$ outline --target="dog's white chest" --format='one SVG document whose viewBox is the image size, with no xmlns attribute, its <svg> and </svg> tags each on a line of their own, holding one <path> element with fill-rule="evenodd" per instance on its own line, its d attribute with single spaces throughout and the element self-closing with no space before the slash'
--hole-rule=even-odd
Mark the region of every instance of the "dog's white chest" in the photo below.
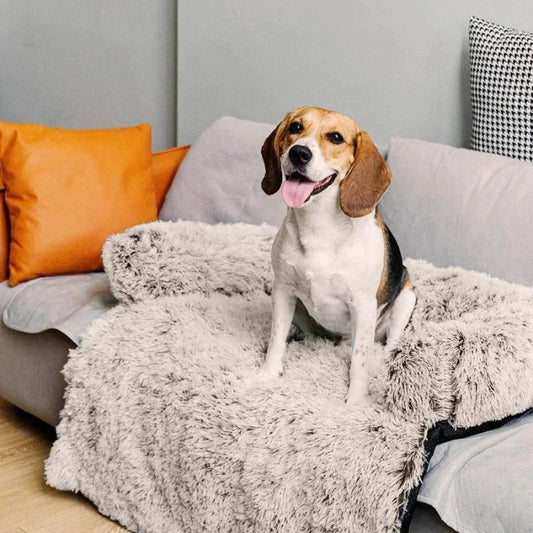
<svg viewBox="0 0 533 533">
<path fill-rule="evenodd" d="M 344 335 L 349 335 L 351 331 L 350 312 L 349 303 L 352 297 L 347 281 L 341 272 L 326 274 L 326 270 L 313 268 L 312 264 L 308 264 L 301 269 L 295 279 L 295 294 L 302 302 L 311 316 L 321 325 L 332 332 Z"/>
<path fill-rule="evenodd" d="M 301 241 L 301 234 L 298 239 L 284 238 L 279 250 L 275 251 L 276 263 L 276 271 L 302 302 L 311 316 L 321 325 L 333 333 L 349 336 L 352 332 L 351 308 L 354 300 L 376 292 L 379 282 L 383 258 L 383 243 L 377 230 L 374 238 L 370 239 L 370 244 L 367 236 L 352 235 L 346 242 L 340 244 L 332 239 L 320 239 L 311 245 Z"/>
</svg>

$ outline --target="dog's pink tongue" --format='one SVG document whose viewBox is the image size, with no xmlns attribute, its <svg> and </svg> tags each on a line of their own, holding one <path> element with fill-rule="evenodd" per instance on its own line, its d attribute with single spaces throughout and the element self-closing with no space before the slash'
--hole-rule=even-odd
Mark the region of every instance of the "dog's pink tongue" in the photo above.
<svg viewBox="0 0 533 533">
<path fill-rule="evenodd" d="M 315 184 L 314 182 L 305 180 L 285 180 L 282 186 L 282 195 L 285 202 L 289 207 L 298 208 L 302 206 L 313 191 Z"/>
</svg>

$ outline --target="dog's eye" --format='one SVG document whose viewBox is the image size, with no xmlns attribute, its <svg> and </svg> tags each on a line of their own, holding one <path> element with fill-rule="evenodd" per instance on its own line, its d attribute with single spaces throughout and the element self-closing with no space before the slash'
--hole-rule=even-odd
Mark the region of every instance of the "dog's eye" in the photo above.
<svg viewBox="0 0 533 533">
<path fill-rule="evenodd" d="M 299 122 L 291 122 L 288 129 L 291 134 L 293 134 L 300 133 L 303 129 L 303 127 L 301 123 Z"/>
<path fill-rule="evenodd" d="M 334 144 L 340 144 L 344 143 L 344 138 L 339 132 L 335 131 L 327 134 L 326 136 L 329 141 Z"/>
</svg>

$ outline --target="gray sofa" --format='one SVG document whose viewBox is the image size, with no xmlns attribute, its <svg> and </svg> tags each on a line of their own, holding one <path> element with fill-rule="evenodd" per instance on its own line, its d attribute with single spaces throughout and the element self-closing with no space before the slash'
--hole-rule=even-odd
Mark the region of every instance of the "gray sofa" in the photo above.
<svg viewBox="0 0 533 533">
<path fill-rule="evenodd" d="M 83 331 L 91 322 L 117 303 L 111 294 L 104 272 L 69 276 L 57 276 L 29 281 L 10 288 L 6 281 L 0 284 L 0 311 L 2 315 L 0 326 L 0 368 L 0 395 L 12 403 L 52 425 L 57 425 L 63 402 L 63 393 L 65 385 L 61 371 L 67 359 L 69 350 L 75 348 Z"/>
<path fill-rule="evenodd" d="M 393 184 L 382 201 L 381 208 L 405 256 L 425 259 L 439 266 L 456 265 L 486 272 L 507 280 L 533 286 L 533 245 L 530 236 L 533 232 L 533 222 L 529 216 L 533 190 L 533 165 L 502 157 L 411 139 L 392 138 L 389 146 L 381 148 L 393 172 Z M 75 348 L 89 324 L 116 304 L 104 273 L 39 278 L 10 289 L 5 282 L 0 285 L 0 309 L 3 319 L 0 328 L 0 396 L 52 425 L 58 423 L 65 383 L 60 372 L 67 359 L 69 350 Z M 273 126 L 226 117 L 217 121 L 203 133 L 191 149 L 170 189 L 160 214 L 163 220 L 192 219 L 211 223 L 220 222 L 279 223 L 285 210 L 279 198 L 265 197 L 258 184 L 263 171 L 258 147 Z M 450 524 L 461 531 L 459 518 L 466 509 L 450 509 L 442 498 L 442 483 L 432 475 L 430 463 L 429 493 L 422 488 L 419 499 L 436 506 Z M 410 531 L 452 531 L 428 505 L 418 505 Z M 497 455 L 499 438 L 487 439 Z M 248 190 L 245 203 L 237 191 Z M 453 453 L 455 449 L 447 448 L 439 456 Z M 220 198 L 220 185 L 229 195 Z"/>
<path fill-rule="evenodd" d="M 9 328 L 2 322 L 0 326 L 0 384 L 1 396 L 13 404 L 52 425 L 57 425 L 59 418 L 59 413 L 63 403 L 63 395 L 65 384 L 61 371 L 67 359 L 69 350 L 75 347 L 75 343 L 59 331 L 51 329 L 37 334 L 29 334 L 16 331 Z"/>
</svg>

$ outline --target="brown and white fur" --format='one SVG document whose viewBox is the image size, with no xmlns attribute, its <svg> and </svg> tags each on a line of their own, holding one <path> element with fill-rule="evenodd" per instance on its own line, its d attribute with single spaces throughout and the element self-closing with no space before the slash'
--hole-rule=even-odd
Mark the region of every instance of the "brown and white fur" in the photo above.
<svg viewBox="0 0 533 533">
<path fill-rule="evenodd" d="M 382 342 L 391 348 L 396 345 L 412 314 L 416 297 L 396 241 L 377 210 L 377 204 L 390 183 L 391 172 L 367 133 L 361 130 L 352 118 L 320 108 L 304 107 L 289 113 L 264 142 L 262 152 L 266 173 L 261 185 L 265 193 L 273 194 L 281 188 L 289 209 L 273 243 L 272 260 L 274 274 L 272 328 L 266 357 L 260 372 L 266 378 L 282 375 L 287 336 L 293 321 L 306 334 L 316 333 L 337 338 L 349 338 L 351 343 L 350 383 L 346 399 L 348 403 L 369 403 L 368 370 L 374 342 Z M 311 189 L 310 197 L 303 199 Z"/>
</svg>

